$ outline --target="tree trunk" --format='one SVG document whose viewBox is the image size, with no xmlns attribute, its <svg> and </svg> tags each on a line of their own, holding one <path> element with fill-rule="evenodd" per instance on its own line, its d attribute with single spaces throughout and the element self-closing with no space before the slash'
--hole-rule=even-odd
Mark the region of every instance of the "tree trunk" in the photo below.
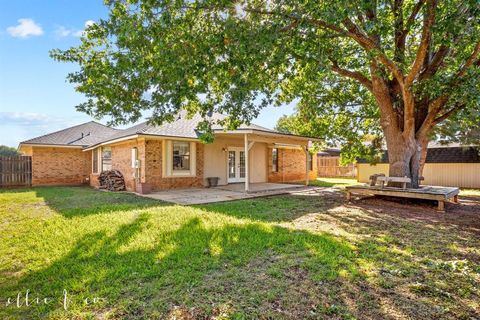
<svg viewBox="0 0 480 320">
<path fill-rule="evenodd" d="M 396 177 L 407 177 L 411 179 L 411 183 L 407 187 L 414 188 L 418 188 L 420 183 L 419 182 L 421 164 L 422 152 L 424 148 L 424 144 L 423 140 L 406 141 L 402 138 L 398 138 L 400 136 L 395 134 L 396 138 L 386 137 L 389 162 L 389 176 Z M 402 184 L 389 184 L 392 186 L 399 186 Z"/>
<path fill-rule="evenodd" d="M 384 79 L 378 76 L 378 66 L 373 62 L 370 67 L 372 78 L 372 90 L 380 110 L 380 122 L 386 141 L 389 159 L 389 176 L 396 177 L 407 177 L 411 179 L 411 183 L 407 187 L 414 188 L 419 188 L 419 179 L 421 166 L 422 152 L 428 143 L 428 139 L 426 133 L 430 130 L 420 130 L 420 125 L 426 119 L 415 119 L 415 100 L 413 94 L 407 90 L 402 91 L 402 100 L 395 95 L 395 92 Z M 397 186 L 399 184 L 390 184 Z"/>
<path fill-rule="evenodd" d="M 428 145 L 428 139 L 425 139 L 425 141 L 421 141 L 422 145 L 422 148 L 420 160 L 420 165 L 419 176 L 421 177 L 425 176 L 423 174 L 424 167 L 426 162 Z"/>
<path fill-rule="evenodd" d="M 415 150 L 407 150 L 406 146 L 399 144 L 394 147 L 388 147 L 389 165 L 389 176 L 394 177 L 406 177 L 410 178 L 413 182 L 408 187 L 414 188 L 418 188 L 419 163 L 419 159 L 418 152 L 415 152 Z M 398 183 L 390 185 L 397 186 L 402 184 Z"/>
</svg>

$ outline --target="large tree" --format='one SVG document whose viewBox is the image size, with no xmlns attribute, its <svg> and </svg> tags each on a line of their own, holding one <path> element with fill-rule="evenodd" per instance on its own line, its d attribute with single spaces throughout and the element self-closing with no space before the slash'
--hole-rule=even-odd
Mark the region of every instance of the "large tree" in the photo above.
<svg viewBox="0 0 480 320">
<path fill-rule="evenodd" d="M 253 120 L 263 106 L 295 101 L 314 116 L 319 114 L 343 117 L 348 129 L 365 119 L 378 119 L 389 151 L 390 175 L 411 177 L 413 187 L 418 186 L 418 173 L 430 134 L 436 126 L 459 111 L 479 108 L 480 86 L 480 6 L 477 0 L 388 0 L 271 1 L 185 0 L 111 0 L 105 2 L 110 8 L 110 16 L 88 28 L 79 46 L 64 51 L 54 50 L 51 55 L 58 60 L 79 63 L 80 70 L 69 75 L 68 79 L 89 99 L 77 108 L 97 117 L 110 116 L 113 124 L 138 120 L 143 111 L 150 111 L 152 122 L 171 121 L 180 108 L 207 116 L 209 112 L 218 111 L 230 116 L 223 126 L 231 127 Z M 204 121 L 199 128 L 207 138 L 211 137 L 210 124 Z"/>
<path fill-rule="evenodd" d="M 0 145 L 0 156 L 16 156 L 21 154 L 15 148 L 6 146 L 7 145 Z"/>
</svg>

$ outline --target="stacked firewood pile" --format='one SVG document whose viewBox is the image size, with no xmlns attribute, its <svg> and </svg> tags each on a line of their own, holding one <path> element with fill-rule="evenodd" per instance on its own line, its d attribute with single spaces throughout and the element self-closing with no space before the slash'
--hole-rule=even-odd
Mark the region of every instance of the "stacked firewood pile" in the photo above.
<svg viewBox="0 0 480 320">
<path fill-rule="evenodd" d="M 100 189 L 106 189 L 110 191 L 122 191 L 126 190 L 124 178 L 121 172 L 117 170 L 109 170 L 101 172 L 98 178 L 100 186 Z"/>
</svg>

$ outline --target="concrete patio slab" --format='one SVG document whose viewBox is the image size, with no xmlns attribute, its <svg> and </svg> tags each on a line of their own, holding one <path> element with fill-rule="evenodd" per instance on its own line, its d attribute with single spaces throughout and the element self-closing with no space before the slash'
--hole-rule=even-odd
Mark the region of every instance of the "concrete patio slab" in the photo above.
<svg viewBox="0 0 480 320">
<path fill-rule="evenodd" d="M 243 189 L 244 184 L 233 184 L 226 186 L 211 188 L 200 188 L 178 189 L 174 189 L 155 192 L 148 194 L 138 194 L 141 196 L 182 205 L 188 205 L 212 203 L 261 197 L 273 195 L 310 192 L 319 188 L 299 185 L 266 183 L 261 183 L 257 184 L 251 184 L 250 186 L 251 192 L 245 193 Z"/>
<path fill-rule="evenodd" d="M 251 183 L 249 186 L 249 193 L 254 193 L 272 191 L 287 190 L 291 190 L 297 188 L 302 188 L 306 185 L 294 184 L 270 183 Z M 239 192 L 244 192 L 245 187 L 245 183 L 234 183 L 230 184 L 216 187 L 216 189 L 220 189 L 225 190 Z"/>
</svg>

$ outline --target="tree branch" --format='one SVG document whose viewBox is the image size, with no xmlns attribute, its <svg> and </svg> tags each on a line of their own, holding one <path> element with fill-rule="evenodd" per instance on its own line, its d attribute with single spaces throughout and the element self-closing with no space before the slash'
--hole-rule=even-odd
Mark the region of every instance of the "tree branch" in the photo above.
<svg viewBox="0 0 480 320">
<path fill-rule="evenodd" d="M 435 16 L 437 3 L 437 0 L 429 0 L 426 17 L 424 19 L 420 44 L 417 53 L 415 60 L 412 66 L 410 71 L 405 79 L 405 86 L 408 87 L 411 85 L 419 73 L 423 65 L 428 52 L 428 49 L 431 37 L 431 28 L 435 20 Z"/>
<path fill-rule="evenodd" d="M 378 46 L 376 42 L 365 34 L 359 27 L 348 18 L 346 18 L 343 22 L 346 27 L 348 31 L 347 35 L 353 39 L 362 46 L 366 50 L 375 54 L 380 62 L 387 67 L 387 68 L 393 75 L 397 80 L 402 88 L 404 83 L 404 78 L 402 70 L 391 60 L 388 58 Z"/>
<path fill-rule="evenodd" d="M 472 65 L 476 66 L 478 62 L 480 65 L 480 59 L 477 60 L 477 58 L 480 54 L 480 40 L 476 45 L 472 53 L 464 64 L 453 78 L 453 81 L 450 83 L 448 92 L 445 93 L 430 102 L 428 109 L 428 114 L 419 130 L 417 134 L 421 134 L 427 132 L 434 125 L 448 118 L 450 115 L 464 107 L 464 105 L 458 105 L 448 111 L 437 117 L 439 113 L 448 101 L 450 97 L 450 92 L 456 88 L 462 77 Z"/>
<path fill-rule="evenodd" d="M 383 53 L 383 51 L 378 47 L 376 42 L 365 34 L 359 27 L 348 18 L 344 20 L 344 24 L 348 26 L 348 31 L 338 26 L 319 19 L 314 19 L 296 15 L 259 9 L 255 8 L 246 8 L 245 11 L 259 14 L 272 15 L 278 15 L 290 19 L 304 21 L 319 27 L 333 31 L 346 36 L 354 40 L 366 50 L 375 53 L 381 63 L 385 65 L 389 71 L 393 74 L 399 83 L 403 86 L 403 82 L 404 78 L 403 73 L 399 67 Z"/>
<path fill-rule="evenodd" d="M 465 107 L 467 105 L 465 104 L 458 104 L 448 111 L 444 113 L 440 116 L 434 119 L 433 121 L 433 125 L 437 125 L 439 123 L 443 121 L 449 117 L 453 114 L 459 111 Z"/>
<path fill-rule="evenodd" d="M 395 43 L 395 55 L 399 60 L 400 54 L 403 55 L 405 50 L 405 44 L 406 38 L 411 29 L 412 26 L 415 21 L 418 14 L 421 9 L 426 1 L 427 0 L 421 0 L 417 2 L 412 11 L 404 26 L 403 25 L 403 17 L 401 26 L 402 25 L 397 34 L 396 30 Z"/>
<path fill-rule="evenodd" d="M 417 15 L 420 11 L 424 4 L 425 4 L 426 0 L 420 0 L 414 7 L 405 25 L 404 31 L 404 35 L 406 38 L 406 36 L 409 32 L 412 26 L 415 21 Z"/>
<path fill-rule="evenodd" d="M 332 65 L 331 69 L 335 72 L 346 77 L 356 80 L 366 87 L 370 92 L 373 92 L 373 86 L 371 81 L 365 76 L 360 72 L 356 71 L 353 71 L 339 67 L 338 63 L 334 60 L 330 58 Z"/>
<path fill-rule="evenodd" d="M 466 72 L 469 67 L 475 64 L 476 64 L 476 60 L 480 53 L 480 41 L 478 41 L 472 53 L 469 57 L 466 62 L 463 66 L 458 72 L 455 78 L 458 78 L 463 76 Z"/>
<path fill-rule="evenodd" d="M 445 58 L 449 55 L 452 50 L 448 47 L 444 45 L 441 45 L 437 52 L 434 54 L 431 62 L 426 69 L 421 72 L 419 76 L 419 80 L 424 80 L 429 78 L 435 74 L 441 66 Z"/>
<path fill-rule="evenodd" d="M 403 13 L 403 0 L 394 0 L 392 9 L 394 17 L 394 31 L 395 41 L 394 60 L 397 62 L 402 62 L 404 58 L 405 44 L 405 37 Z"/>
<path fill-rule="evenodd" d="M 259 9 L 255 8 L 245 8 L 244 11 L 254 13 L 268 15 L 277 15 L 282 16 L 286 18 L 300 21 L 304 21 L 321 27 L 335 31 L 342 34 L 347 35 L 347 32 L 343 29 L 337 26 L 318 19 L 313 19 L 306 17 L 293 14 L 290 14 L 272 11 Z"/>
</svg>

